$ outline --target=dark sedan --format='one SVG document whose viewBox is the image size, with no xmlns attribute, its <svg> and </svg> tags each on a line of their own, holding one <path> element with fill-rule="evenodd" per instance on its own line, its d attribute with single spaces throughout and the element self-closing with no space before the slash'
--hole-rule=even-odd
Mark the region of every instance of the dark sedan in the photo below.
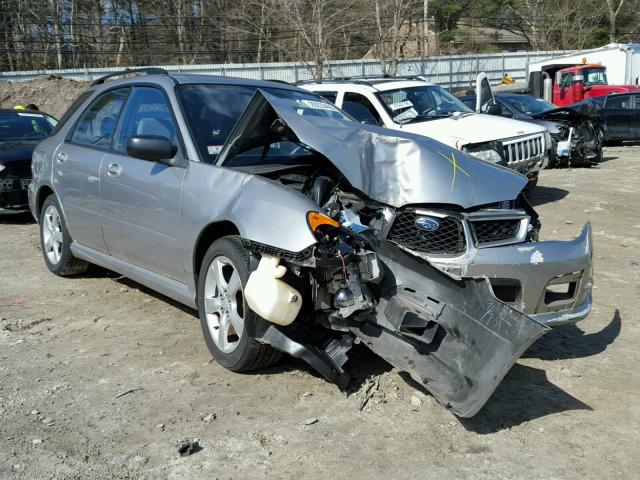
<svg viewBox="0 0 640 480">
<path fill-rule="evenodd" d="M 596 109 L 600 106 L 601 108 L 593 113 L 594 117 L 601 122 L 604 133 L 604 140 L 606 144 L 611 145 L 621 144 L 624 141 L 640 141 L 640 93 L 625 93 L 623 94 L 612 94 L 606 97 L 597 97 L 601 102 L 593 102 L 592 106 Z"/>
<path fill-rule="evenodd" d="M 553 104 L 527 95 L 513 94 L 496 94 L 495 98 L 501 109 L 501 116 L 544 126 L 550 134 L 552 143 L 549 166 L 560 165 L 576 166 L 581 165 L 588 166 L 598 163 L 602 157 L 602 135 L 597 122 L 585 115 L 572 109 L 557 107 Z M 468 105 L 475 105 L 475 96 L 462 97 L 463 102 Z"/>
<path fill-rule="evenodd" d="M 28 211 L 27 187 L 31 181 L 31 159 L 35 146 L 51 133 L 57 122 L 55 118 L 41 112 L 25 110 L 0 110 L 0 214 L 11 213 L 18 213 Z"/>
</svg>

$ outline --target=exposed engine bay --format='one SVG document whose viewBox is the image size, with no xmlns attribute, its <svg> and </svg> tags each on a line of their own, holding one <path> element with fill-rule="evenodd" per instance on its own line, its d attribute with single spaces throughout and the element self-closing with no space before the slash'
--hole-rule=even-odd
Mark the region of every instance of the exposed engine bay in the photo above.
<svg viewBox="0 0 640 480">
<path fill-rule="evenodd" d="M 551 166 L 587 166 L 597 164 L 602 158 L 602 144 L 603 134 L 597 122 L 584 114 L 568 108 L 559 108 L 544 113 L 533 115 L 533 118 L 547 121 L 547 127 L 555 145 L 555 154 L 552 159 Z"/>
<path fill-rule="evenodd" d="M 527 348 L 552 326 L 584 319 L 591 307 L 591 232 L 588 224 L 576 240 L 565 242 L 538 242 L 540 221 L 522 193 L 527 178 L 506 169 L 475 160 L 434 141 L 420 137 L 420 144 L 427 142 L 436 153 L 426 162 L 425 151 L 412 134 L 391 138 L 386 130 L 345 124 L 335 131 L 335 144 L 318 119 L 307 120 L 283 106 L 266 92 L 258 92 L 231 134 L 220 158 L 223 165 L 268 179 L 311 199 L 318 209 L 307 212 L 307 223 L 317 242 L 300 252 L 291 252 L 244 237 L 243 244 L 253 254 L 255 266 L 245 292 L 248 305 L 266 321 L 256 326 L 255 339 L 306 361 L 327 378 L 344 388 L 349 383 L 345 367 L 353 342 L 361 342 L 431 392 L 438 401 L 459 416 L 470 417 L 479 411 L 506 373 Z M 344 135 L 351 137 L 354 148 L 345 148 Z"/>
</svg>

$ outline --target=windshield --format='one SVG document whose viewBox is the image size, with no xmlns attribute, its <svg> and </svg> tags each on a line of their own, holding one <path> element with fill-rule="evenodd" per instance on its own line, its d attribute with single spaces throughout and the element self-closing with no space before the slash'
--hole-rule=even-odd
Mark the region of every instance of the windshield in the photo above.
<svg viewBox="0 0 640 480">
<path fill-rule="evenodd" d="M 394 122 L 401 124 L 417 121 L 424 121 L 448 116 L 456 112 L 469 113 L 474 113 L 456 97 L 439 86 L 425 85 L 379 92 L 376 94 L 391 116 Z"/>
<path fill-rule="evenodd" d="M 230 85 L 200 84 L 198 85 L 184 85 L 179 88 L 179 96 L 191 131 L 203 161 L 213 163 L 216 159 L 233 128 L 255 94 L 257 87 L 244 85 Z M 354 121 L 328 101 L 311 93 L 287 89 L 263 88 L 270 93 L 285 100 L 286 105 L 298 115 L 331 118 L 347 121 Z M 258 148 L 236 155 L 236 164 L 251 165 L 258 163 L 275 163 L 288 162 L 295 163 L 294 157 L 309 155 L 309 151 L 287 141 L 273 143 L 268 149 Z"/>
<path fill-rule="evenodd" d="M 40 113 L 24 111 L 18 111 L 14 112 L 0 112 L 0 141 L 40 140 L 47 138 L 55 126 L 57 122 L 53 117 Z"/>
<path fill-rule="evenodd" d="M 558 108 L 554 105 L 541 99 L 537 99 L 526 95 L 522 95 L 517 97 L 502 97 L 501 100 L 505 101 L 510 106 L 523 114 L 530 115 L 542 114 L 548 111 L 557 109 Z"/>
<path fill-rule="evenodd" d="M 594 85 L 606 85 L 607 83 L 606 71 L 603 69 L 597 69 L 584 69 L 580 72 L 584 78 L 584 84 Z"/>
</svg>

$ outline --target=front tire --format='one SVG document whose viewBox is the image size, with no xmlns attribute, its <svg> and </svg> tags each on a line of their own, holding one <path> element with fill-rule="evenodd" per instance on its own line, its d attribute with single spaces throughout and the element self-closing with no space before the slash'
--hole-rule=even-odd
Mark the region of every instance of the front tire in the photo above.
<svg viewBox="0 0 640 480">
<path fill-rule="evenodd" d="M 537 185 L 538 184 L 539 176 L 538 172 L 537 172 L 528 178 L 528 182 L 526 186 L 525 185 L 525 190 L 529 192 L 533 191 Z"/>
<path fill-rule="evenodd" d="M 69 233 L 58 201 L 55 195 L 51 194 L 45 200 L 41 209 L 39 222 L 41 247 L 45 262 L 49 270 L 53 273 L 59 276 L 68 276 L 83 273 L 88 268 L 89 264 L 82 260 L 75 258 L 72 253 L 70 247 L 72 239 Z"/>
<path fill-rule="evenodd" d="M 215 241 L 208 249 L 202 262 L 198 278 L 198 309 L 205 341 L 212 356 L 222 366 L 232 371 L 238 372 L 264 368 L 277 362 L 281 356 L 281 352 L 268 345 L 258 343 L 250 334 L 255 331 L 255 323 L 261 320 L 247 305 L 243 292 L 250 274 L 250 255 L 237 236 L 228 236 Z"/>
</svg>

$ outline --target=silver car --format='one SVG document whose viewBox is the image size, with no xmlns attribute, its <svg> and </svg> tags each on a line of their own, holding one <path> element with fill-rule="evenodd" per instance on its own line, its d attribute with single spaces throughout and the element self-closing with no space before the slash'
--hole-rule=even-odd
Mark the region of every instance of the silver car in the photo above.
<svg viewBox="0 0 640 480">
<path fill-rule="evenodd" d="M 588 224 L 574 241 L 537 241 L 540 221 L 522 193 L 527 178 L 509 170 L 471 157 L 426 137 L 360 124 L 321 97 L 285 84 L 218 77 L 174 76 L 156 69 L 99 79 L 69 109 L 51 136 L 39 145 L 33 155 L 33 180 L 29 192 L 30 207 L 39 224 L 44 262 L 57 275 L 80 274 L 90 262 L 118 272 L 199 311 L 205 341 L 214 359 L 233 372 L 261 368 L 275 363 L 283 352 L 303 359 L 324 376 L 344 388 L 350 380 L 345 367 L 352 344 L 361 342 L 430 391 L 436 399 L 458 416 L 474 416 L 519 356 L 551 327 L 584 319 L 591 309 L 591 230 Z"/>
</svg>

